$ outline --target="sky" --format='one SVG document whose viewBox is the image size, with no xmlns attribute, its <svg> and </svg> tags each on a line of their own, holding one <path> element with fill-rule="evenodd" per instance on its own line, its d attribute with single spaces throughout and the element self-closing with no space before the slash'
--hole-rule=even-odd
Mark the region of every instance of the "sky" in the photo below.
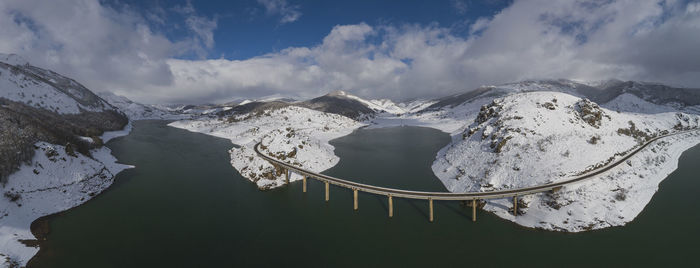
<svg viewBox="0 0 700 268">
<path fill-rule="evenodd" d="M 1 0 L 0 5 L 0 53 L 16 53 L 37 66 L 50 69 L 75 79 L 95 92 L 110 91 L 142 103 L 216 103 L 274 95 L 309 98 L 340 89 L 367 98 L 388 98 L 399 101 L 420 98 L 432 98 L 469 91 L 483 85 L 494 85 L 531 79 L 570 79 L 596 81 L 612 78 L 656 82 L 677 86 L 700 88 L 700 1 L 665 0 L 599 0 L 555 1 L 535 0 L 353 1 L 247 0 L 238 1 L 90 0 Z"/>
</svg>

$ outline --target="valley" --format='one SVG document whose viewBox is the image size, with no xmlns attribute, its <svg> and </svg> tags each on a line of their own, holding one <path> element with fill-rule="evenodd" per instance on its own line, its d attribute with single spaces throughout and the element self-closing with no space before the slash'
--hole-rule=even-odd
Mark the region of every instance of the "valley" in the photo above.
<svg viewBox="0 0 700 268">
<path fill-rule="evenodd" d="M 498 217 L 528 228 L 565 232 L 580 232 L 625 225 L 637 218 L 656 194 L 662 181 L 676 170 L 682 153 L 700 143 L 699 122 L 700 103 L 683 89 L 648 83 L 615 81 L 581 83 L 568 80 L 540 80 L 484 87 L 461 94 L 430 100 L 415 100 L 398 104 L 390 100 L 368 100 L 340 91 L 307 100 L 277 97 L 246 100 L 236 103 L 174 106 L 144 105 L 110 93 L 93 94 L 76 82 L 47 70 L 35 68 L 19 58 L 3 56 L 8 59 L 2 66 L 11 72 L 3 82 L 17 91 L 4 91 L 5 114 L 24 116 L 14 120 L 22 123 L 6 132 L 29 142 L 34 141 L 33 154 L 28 153 L 8 164 L 19 165 L 18 170 L 10 173 L 4 186 L 4 216 L 0 218 L 3 245 L 0 249 L 7 263 L 25 263 L 38 251 L 37 247 L 22 244 L 34 239 L 29 230 L 30 223 L 37 218 L 75 207 L 98 195 L 113 183 L 117 174 L 125 169 L 139 167 L 139 163 L 119 164 L 104 145 L 111 139 L 126 135 L 143 120 L 169 120 L 168 126 L 229 140 L 228 163 L 244 178 L 260 190 L 270 191 L 295 185 L 303 178 L 294 172 L 288 183 L 285 174 L 255 154 L 253 148 L 259 141 L 265 154 L 297 167 L 315 172 L 334 170 L 343 160 L 336 152 L 334 142 L 359 132 L 399 129 L 406 127 L 430 128 L 449 136 L 449 141 L 432 155 L 420 156 L 432 158 L 431 175 L 415 179 L 439 181 L 445 191 L 456 193 L 490 192 L 542 185 L 569 180 L 626 159 L 624 163 L 592 179 L 551 192 L 527 195 L 519 199 L 518 216 L 513 216 L 510 198 L 488 199 L 479 208 Z M 93 114 L 98 121 L 83 121 L 71 128 L 36 128 L 36 123 L 23 123 L 36 118 L 51 118 L 42 124 L 63 125 L 75 114 Z M 57 97 L 27 96 L 23 87 L 35 87 L 37 92 L 53 92 Z M 652 143 L 633 155 L 629 154 L 656 137 L 683 132 Z M 402 170 L 401 163 L 395 163 L 392 168 Z M 37 129 L 30 133 L 24 125 Z M 106 120 L 102 114 L 116 118 Z"/>
</svg>

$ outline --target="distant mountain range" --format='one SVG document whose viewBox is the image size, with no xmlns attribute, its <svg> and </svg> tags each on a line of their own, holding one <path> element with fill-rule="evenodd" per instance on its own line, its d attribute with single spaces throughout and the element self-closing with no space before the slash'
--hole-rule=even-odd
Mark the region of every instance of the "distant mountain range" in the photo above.
<svg viewBox="0 0 700 268">
<path fill-rule="evenodd" d="M 700 89 L 686 88 L 678 88 L 655 83 L 631 81 L 609 80 L 587 83 L 577 82 L 570 80 L 561 79 L 557 80 L 536 80 L 505 84 L 497 86 L 486 86 L 458 94 L 437 99 L 435 103 L 425 109 L 430 110 L 435 110 L 446 107 L 450 107 L 482 97 L 501 97 L 515 93 L 545 91 L 561 92 L 589 99 L 603 105 L 623 94 L 632 94 L 648 102 L 661 105 L 667 105 L 681 110 L 700 105 Z"/>
</svg>

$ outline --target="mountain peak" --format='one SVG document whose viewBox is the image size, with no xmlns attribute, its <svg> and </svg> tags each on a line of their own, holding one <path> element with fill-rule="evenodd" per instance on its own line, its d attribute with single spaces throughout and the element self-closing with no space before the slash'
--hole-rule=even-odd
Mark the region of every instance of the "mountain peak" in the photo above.
<svg viewBox="0 0 700 268">
<path fill-rule="evenodd" d="M 350 94 L 348 94 L 344 91 L 340 90 L 336 90 L 336 91 L 331 92 L 326 95 L 326 96 L 333 97 L 346 97 Z"/>
</svg>

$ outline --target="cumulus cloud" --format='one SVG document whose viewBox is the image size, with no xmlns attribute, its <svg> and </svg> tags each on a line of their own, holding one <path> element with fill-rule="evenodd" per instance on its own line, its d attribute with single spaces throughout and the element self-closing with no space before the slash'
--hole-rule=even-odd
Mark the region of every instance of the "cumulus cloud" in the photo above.
<svg viewBox="0 0 700 268">
<path fill-rule="evenodd" d="M 700 86 L 700 23 L 696 5 L 677 2 L 600 1 L 553 2 L 545 1 L 518 1 L 493 17 L 477 19 L 471 27 L 471 35 L 464 37 L 454 35 L 450 29 L 436 25 L 372 26 L 365 24 L 335 26 L 319 46 L 294 48 L 242 61 L 213 60 L 207 61 L 168 61 L 176 77 L 175 87 L 194 98 L 209 95 L 214 99 L 232 94 L 251 95 L 281 93 L 311 96 L 339 89 L 370 97 L 388 97 L 398 99 L 441 96 L 475 88 L 481 85 L 502 83 L 534 78 L 567 78 L 589 80 L 615 78 L 663 82 L 683 86 Z M 200 91 L 188 93 L 185 89 L 204 84 Z"/>
<path fill-rule="evenodd" d="M 185 18 L 185 25 L 193 34 L 184 39 L 179 41 L 175 44 L 176 50 L 179 54 L 186 54 L 188 51 L 194 53 L 198 58 L 202 59 L 206 58 L 208 52 L 214 45 L 214 31 L 217 27 L 217 19 L 215 18 L 210 19 L 204 16 L 199 16 L 190 1 L 188 0 L 184 6 L 178 5 L 172 8 L 176 12 L 182 14 Z M 146 14 L 157 14 L 161 9 L 156 9 L 156 12 L 151 12 Z"/>
<path fill-rule="evenodd" d="M 486 29 L 489 23 L 490 23 L 490 19 L 486 17 L 482 17 L 478 19 L 473 23 L 470 25 L 469 30 L 470 35 L 473 35 L 481 33 L 484 29 Z"/>
<path fill-rule="evenodd" d="M 281 16 L 280 21 L 281 24 L 290 23 L 295 21 L 299 19 L 302 14 L 299 10 L 299 6 L 293 5 L 289 5 L 286 0 L 257 0 L 258 3 L 262 4 L 265 8 L 267 14 L 273 15 L 277 15 Z"/>
<path fill-rule="evenodd" d="M 103 6 L 97 1 L 54 1 L 8 0 L 0 2 L 0 51 L 20 54 L 35 65 L 48 67 L 58 72 L 72 76 L 97 90 L 138 87 L 145 84 L 158 85 L 167 85 L 171 83 L 172 77 L 169 66 L 162 60 L 171 57 L 172 43 L 163 36 L 153 33 L 140 17 L 135 14 L 127 12 L 119 12 Z"/>
<path fill-rule="evenodd" d="M 466 14 L 468 6 L 466 0 L 452 0 L 452 5 L 456 12 L 461 15 Z"/>
<path fill-rule="evenodd" d="M 2 1 L 0 8 L 0 50 L 31 55 L 47 66 L 60 71 L 71 70 L 80 81 L 88 80 L 93 88 L 108 86 L 132 99 L 147 102 L 210 102 L 225 101 L 235 97 L 257 97 L 273 94 L 309 97 L 340 89 L 367 97 L 384 97 L 399 99 L 436 97 L 470 90 L 482 85 L 503 83 L 535 78 L 567 78 L 587 80 L 614 78 L 662 82 L 681 86 L 700 87 L 700 5 L 678 1 L 547 1 L 541 0 L 517 1 L 493 16 L 474 20 L 467 36 L 437 24 L 379 25 L 358 24 L 334 26 L 318 45 L 306 47 L 291 47 L 280 51 L 243 60 L 187 60 L 174 58 L 177 44 L 152 31 L 136 16 L 102 7 L 96 2 L 83 0 L 84 7 L 55 11 L 50 7 L 37 11 L 22 8 L 24 1 Z M 198 38 L 205 50 L 210 35 L 200 35 L 194 30 L 193 38 Z M 95 22 L 83 30 L 84 20 Z M 70 19 L 78 16 L 76 23 Z"/>
<path fill-rule="evenodd" d="M 213 46 L 213 30 L 216 26 L 216 20 L 197 16 L 196 12 L 190 4 L 183 8 L 183 15 L 190 33 L 181 40 L 170 40 L 160 33 L 153 31 L 148 22 L 153 21 L 159 24 L 165 24 L 165 10 L 158 8 L 144 16 L 125 6 L 118 9 L 106 6 L 96 0 L 59 0 L 55 1 L 19 0 L 0 1 L 0 52 L 20 54 L 35 65 L 51 69 L 74 78 L 95 91 L 113 91 L 126 95 L 150 86 L 172 86 L 174 78 L 167 60 L 178 55 L 193 54 L 205 57 L 208 49 Z"/>
</svg>

